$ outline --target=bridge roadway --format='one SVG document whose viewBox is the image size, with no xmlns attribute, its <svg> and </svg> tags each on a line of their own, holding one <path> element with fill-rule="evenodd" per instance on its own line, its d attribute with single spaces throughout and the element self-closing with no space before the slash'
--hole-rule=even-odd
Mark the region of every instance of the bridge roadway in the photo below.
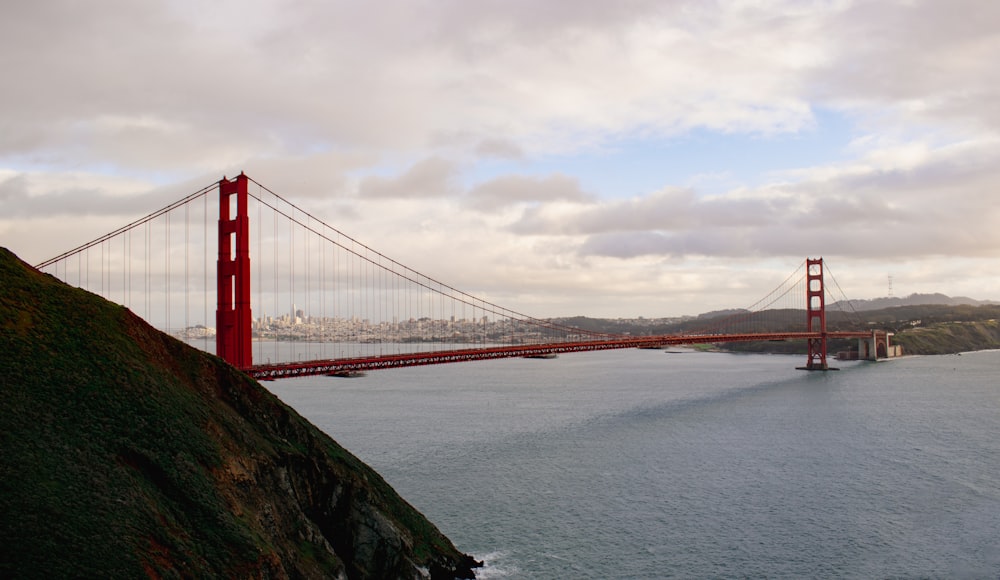
<svg viewBox="0 0 1000 580">
<path fill-rule="evenodd" d="M 651 348 L 691 344 L 786 340 L 802 340 L 822 338 L 823 334 L 818 332 L 785 332 L 781 333 L 670 335 L 631 337 L 617 337 L 600 340 L 459 349 L 296 362 L 261 365 L 253 365 L 243 371 L 257 380 L 269 380 L 307 376 L 359 373 L 370 370 L 493 359 L 552 355 L 565 353 L 630 348 Z M 827 339 L 849 339 L 871 337 L 871 331 L 840 331 L 824 333 Z"/>
</svg>

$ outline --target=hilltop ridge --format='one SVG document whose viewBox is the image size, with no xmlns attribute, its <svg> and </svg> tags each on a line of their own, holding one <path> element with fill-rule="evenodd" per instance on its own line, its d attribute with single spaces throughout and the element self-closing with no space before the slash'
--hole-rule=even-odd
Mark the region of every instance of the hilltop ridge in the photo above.
<svg viewBox="0 0 1000 580">
<path fill-rule="evenodd" d="M 459 550 L 376 473 L 254 381 L 228 365 L 155 330 L 130 311 L 36 271 L 0 247 L 0 390 L 5 410 L 0 415 L 0 577 L 137 577 L 344 578 L 472 578 L 476 562 Z"/>
<path fill-rule="evenodd" d="M 952 306 L 971 306 L 994 305 L 999 303 L 991 300 L 978 300 L 963 296 L 953 297 L 940 293 L 915 293 L 904 297 L 896 297 L 892 296 L 869 299 L 854 299 L 827 305 L 831 309 L 853 310 L 859 312 L 863 311 L 880 310 L 891 308 L 907 306 L 939 305 Z"/>
<path fill-rule="evenodd" d="M 827 306 L 827 323 L 831 330 L 881 329 L 895 333 L 892 342 L 902 345 L 907 354 L 949 354 L 966 351 L 1000 348 L 1000 303 L 948 297 L 942 294 L 915 294 L 905 299 L 895 299 L 891 302 L 868 301 L 869 305 L 886 303 L 898 305 L 878 308 L 861 307 L 846 311 L 846 302 Z M 646 336 L 660 334 L 680 334 L 691 331 L 701 332 L 706 323 L 745 311 L 726 310 L 705 313 L 698 316 L 667 319 L 644 318 L 634 319 L 606 319 L 579 317 L 556 319 L 552 321 L 592 331 Z M 722 348 L 735 351 L 804 354 L 807 348 L 803 341 L 776 342 L 760 341 L 728 344 Z M 777 332 L 803 329 L 803 310 L 784 309 L 773 311 L 762 330 Z M 849 340 L 830 340 L 830 351 L 849 349 L 854 343 Z"/>
</svg>

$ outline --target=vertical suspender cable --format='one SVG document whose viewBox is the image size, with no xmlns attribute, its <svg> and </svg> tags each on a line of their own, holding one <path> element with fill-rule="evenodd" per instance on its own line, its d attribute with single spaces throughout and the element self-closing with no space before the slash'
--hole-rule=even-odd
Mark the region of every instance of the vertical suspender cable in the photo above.
<svg viewBox="0 0 1000 580">
<path fill-rule="evenodd" d="M 400 304 L 400 289 L 399 287 L 401 283 L 400 275 L 394 271 L 393 269 L 393 329 L 394 342 L 396 345 L 396 354 L 400 353 L 402 348 L 399 341 L 395 338 L 399 336 L 400 330 L 400 325 L 399 325 L 401 313 Z"/>
<path fill-rule="evenodd" d="M 378 300 L 379 304 L 379 320 L 380 346 L 380 353 L 384 353 L 384 349 L 387 345 L 387 332 L 388 306 L 387 297 L 388 273 L 386 268 L 382 263 L 382 256 L 376 255 L 379 278 Z"/>
<path fill-rule="evenodd" d="M 296 322 L 295 294 L 295 282 L 294 273 L 295 269 L 294 256 L 295 234 L 292 217 L 290 217 L 288 222 L 289 226 L 289 262 L 290 266 L 289 279 L 289 283 L 291 303 L 291 324 L 294 326 Z M 297 360 L 293 352 L 293 360 Z"/>
<path fill-rule="evenodd" d="M 364 300 L 362 321 L 369 320 L 372 318 L 369 303 L 369 295 L 372 290 L 372 284 L 370 284 L 368 276 L 370 264 L 364 259 L 360 262 L 363 268 L 364 275 L 362 285 L 363 283 L 362 289 L 364 293 Z M 370 348 L 370 343 L 367 343 L 366 350 L 367 355 L 371 354 Z M 368 329 L 363 327 L 363 330 L 367 331 Z"/>
<path fill-rule="evenodd" d="M 149 262 L 150 258 L 150 233 L 151 223 L 147 222 L 145 226 L 144 265 L 144 320 L 150 321 L 150 266 Z"/>
<path fill-rule="evenodd" d="M 349 290 L 348 293 L 349 298 L 348 305 L 348 309 L 349 325 L 350 331 L 349 335 L 353 337 L 356 331 L 355 318 L 356 309 L 355 302 L 357 299 L 356 293 L 357 285 L 357 276 L 354 270 L 354 262 L 355 256 L 353 252 L 345 256 L 348 260 L 347 282 Z M 352 241 L 352 251 L 354 245 Z"/>
<path fill-rule="evenodd" d="M 263 358 L 261 336 L 265 322 L 266 314 L 264 308 L 262 298 L 262 267 L 263 263 L 262 258 L 262 208 L 263 204 L 258 200 L 257 204 L 258 210 L 258 214 L 256 223 L 257 243 L 256 266 L 257 282 L 255 286 L 256 293 L 255 303 L 258 309 L 258 318 L 259 322 L 256 326 L 258 335 L 256 360 L 261 362 Z M 259 185 L 258 186 L 258 197 L 261 195 Z"/>
<path fill-rule="evenodd" d="M 272 212 L 273 225 L 272 234 L 272 258 L 273 286 L 273 298 L 274 302 L 273 306 L 272 317 L 277 317 L 279 312 L 278 271 L 278 212 Z M 279 361 L 278 354 L 277 336 L 275 334 L 273 347 L 275 363 Z"/>
<path fill-rule="evenodd" d="M 319 270 L 320 314 L 319 334 L 320 348 L 319 358 L 326 359 L 326 334 L 325 330 L 326 322 L 326 307 L 325 284 L 326 268 L 325 253 L 326 245 L 321 238 L 319 241 Z"/>
<path fill-rule="evenodd" d="M 185 310 L 184 315 L 185 341 L 189 335 L 187 330 L 190 328 L 189 319 L 189 305 L 190 301 L 189 294 L 190 290 L 189 267 L 189 250 L 190 246 L 189 225 L 189 206 L 186 202 L 184 206 L 185 224 L 184 234 L 185 238 L 184 249 L 184 278 L 185 282 L 184 287 L 184 306 Z"/>
<path fill-rule="evenodd" d="M 333 269 L 330 275 L 330 280 L 333 305 L 330 311 L 330 318 L 333 323 L 332 338 L 334 343 L 340 342 L 341 318 L 340 297 L 344 292 L 339 292 L 340 288 L 337 282 L 340 280 L 339 259 L 340 254 L 337 250 L 337 246 L 333 246 L 329 249 L 333 254 L 330 261 L 330 267 Z M 337 352 L 335 349 L 330 358 L 337 358 Z"/>
<path fill-rule="evenodd" d="M 122 236 L 123 259 L 122 266 L 123 279 L 122 277 L 123 284 L 122 287 L 122 304 L 127 307 L 129 305 L 126 294 L 127 282 L 126 274 L 129 267 L 130 258 L 127 251 L 127 245 L 128 235 L 130 235 L 131 229 Z"/>
<path fill-rule="evenodd" d="M 208 244 L 209 236 L 208 203 L 208 194 L 203 197 L 203 266 L 203 322 L 204 330 L 202 331 L 203 339 L 203 350 L 209 352 L 208 343 L 208 327 L 210 326 L 208 314 L 209 304 L 209 287 L 210 285 L 207 273 L 208 267 Z"/>
<path fill-rule="evenodd" d="M 126 304 L 129 308 L 133 308 L 131 297 L 131 291 L 132 273 L 131 269 L 132 263 L 132 228 L 127 233 L 127 241 L 128 247 L 126 259 L 126 266 L 128 273 L 128 281 L 126 285 Z"/>
<path fill-rule="evenodd" d="M 171 289 L 170 284 L 171 280 L 170 263 L 170 215 L 168 212 L 165 216 L 165 263 L 166 273 L 164 277 L 164 290 L 165 312 L 166 319 L 165 324 L 164 331 L 170 334 L 170 299 Z"/>
<path fill-rule="evenodd" d="M 308 321 L 313 311 L 311 302 L 312 292 L 311 282 L 312 282 L 311 272 L 312 268 L 311 255 L 311 239 L 308 224 L 307 229 L 303 232 L 305 240 L 305 246 L 304 255 L 305 259 L 306 293 L 304 317 L 304 322 Z M 306 347 L 307 359 L 311 360 L 312 324 L 307 322 L 306 331 Z M 307 216 L 307 224 L 311 223 L 311 216 Z"/>
</svg>

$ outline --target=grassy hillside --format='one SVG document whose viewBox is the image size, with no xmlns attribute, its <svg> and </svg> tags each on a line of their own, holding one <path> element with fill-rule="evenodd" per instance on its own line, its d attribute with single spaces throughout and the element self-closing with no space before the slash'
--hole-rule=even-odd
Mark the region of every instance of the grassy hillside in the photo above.
<svg viewBox="0 0 1000 580">
<path fill-rule="evenodd" d="M 946 354 L 987 349 L 1000 349 L 1000 323 L 996 320 L 986 320 L 983 321 L 949 322 L 937 323 L 903 330 L 893 337 L 894 342 L 902 345 L 906 354 Z"/>
<path fill-rule="evenodd" d="M 0 577 L 277 577 L 415 578 L 422 569 L 437 577 L 471 576 L 471 561 L 371 470 L 242 373 L 153 329 L 127 309 L 68 286 L 23 264 L 8 251 L 0 248 L 0 445 Z"/>
<path fill-rule="evenodd" d="M 1000 305 L 985 303 L 980 305 L 912 304 L 856 313 L 827 310 L 827 323 L 829 331 L 876 329 L 894 332 L 893 342 L 901 344 L 906 354 L 949 354 L 958 352 L 1000 348 L 1000 330 L 997 322 L 1000 318 Z M 706 315 L 680 322 L 638 325 L 633 321 L 578 318 L 558 320 L 564 323 L 599 332 L 630 333 L 638 336 L 656 334 L 678 334 L 710 328 L 732 318 L 731 311 L 718 316 Z M 766 341 L 723 344 L 720 348 L 740 352 L 796 354 L 806 354 L 807 344 L 802 340 L 777 342 Z M 805 315 L 804 310 L 786 310 L 769 313 L 766 325 L 757 325 L 753 329 L 758 332 L 804 331 Z M 845 340 L 831 340 L 828 347 L 830 353 L 855 347 L 857 341 Z"/>
</svg>

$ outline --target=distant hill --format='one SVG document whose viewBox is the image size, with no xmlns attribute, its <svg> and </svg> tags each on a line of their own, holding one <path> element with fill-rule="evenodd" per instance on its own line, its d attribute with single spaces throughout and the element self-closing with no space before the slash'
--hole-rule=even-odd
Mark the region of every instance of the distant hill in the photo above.
<svg viewBox="0 0 1000 580">
<path fill-rule="evenodd" d="M 906 354 L 948 354 L 987 349 L 1000 349 L 1000 322 L 995 319 L 972 321 L 940 322 L 903 329 L 892 338 L 893 342 L 902 345 Z"/>
<path fill-rule="evenodd" d="M 126 309 L 43 275 L 0 247 L 0 451 L 0 578 L 471 578 L 474 564 L 377 474 L 248 377 L 222 362 L 159 332 Z"/>
<path fill-rule="evenodd" d="M 902 345 L 907 354 L 947 354 L 966 351 L 1000 348 L 1000 302 L 978 301 L 963 297 L 953 298 L 940 294 L 916 294 L 904 299 L 899 298 L 852 302 L 853 310 L 841 303 L 827 304 L 827 324 L 829 330 L 857 330 L 870 328 L 895 332 L 894 342 Z M 553 321 L 595 331 L 640 336 L 705 332 L 715 320 L 722 323 L 737 321 L 748 312 L 741 310 L 722 310 L 691 317 L 667 319 L 598 319 L 581 317 L 558 319 Z M 762 320 L 756 323 L 755 331 L 762 332 L 802 331 L 804 326 L 804 310 L 773 310 Z M 782 342 L 759 341 L 727 344 L 723 347 L 733 351 L 801 354 L 806 352 L 805 341 Z M 830 352 L 851 348 L 854 340 L 830 340 Z"/>
<path fill-rule="evenodd" d="M 976 306 L 994 304 L 999 304 L 995 301 L 981 301 L 966 297 L 950 297 L 941 293 L 921 294 L 914 293 L 904 298 L 896 297 L 886 297 L 867 300 L 852 300 L 830 304 L 827 308 L 852 309 L 857 312 L 891 308 L 903 306 L 934 305 L 959 306 L 964 305 Z"/>
</svg>

